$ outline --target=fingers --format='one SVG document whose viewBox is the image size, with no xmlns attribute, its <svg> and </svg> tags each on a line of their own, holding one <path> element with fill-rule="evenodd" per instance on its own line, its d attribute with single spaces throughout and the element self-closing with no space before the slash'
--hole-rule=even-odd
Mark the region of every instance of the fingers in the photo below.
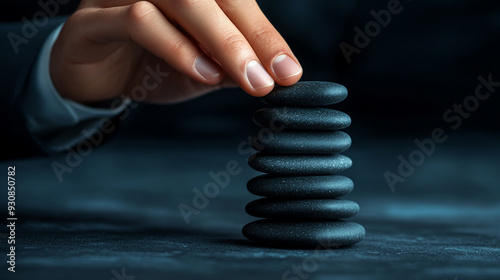
<svg viewBox="0 0 500 280">
<path fill-rule="evenodd" d="M 303 70 L 299 63 L 286 42 L 261 11 L 256 1 L 250 0 L 217 0 L 217 2 L 226 15 L 227 15 L 244 36 L 258 56 L 260 60 L 266 69 L 280 85 L 288 86 L 294 84 L 301 78 Z"/>
<path fill-rule="evenodd" d="M 175 20 L 190 34 L 220 63 L 222 68 L 246 91 L 255 96 L 262 96 L 270 92 L 273 88 L 275 81 L 282 85 L 291 85 L 298 81 L 302 74 L 302 69 L 297 60 L 284 40 L 264 15 L 254 0 L 168 0 L 166 1 L 158 1 L 158 5 L 167 16 Z"/>
<path fill-rule="evenodd" d="M 302 69 L 286 42 L 267 19 L 258 6 L 255 0 L 155 0 L 147 1 L 125 0 L 113 0 L 101 1 L 96 0 L 88 2 L 103 9 L 104 13 L 115 13 L 114 17 L 102 15 L 92 23 L 96 35 L 103 40 L 131 40 L 165 61 L 174 68 L 198 81 L 213 84 L 221 81 L 225 73 L 250 95 L 262 96 L 270 92 L 274 87 L 275 82 L 282 85 L 292 85 L 302 77 Z"/>
<path fill-rule="evenodd" d="M 167 0 L 165 1 L 158 1 L 159 8 L 170 18 L 174 20 L 196 40 L 215 60 L 219 62 L 224 71 L 246 91 L 255 96 L 261 96 L 267 94 L 274 86 L 274 80 L 268 73 L 262 65 L 257 55 L 242 33 L 238 29 L 224 13 L 214 0 Z"/>
<path fill-rule="evenodd" d="M 197 81 L 208 84 L 217 84 L 223 80 L 224 74 L 218 65 L 209 58 L 188 38 L 171 23 L 166 18 L 159 9 L 150 2 L 142 1 L 130 5 L 100 9 L 89 8 L 79 11 L 85 14 L 85 20 L 79 22 L 80 26 L 84 26 L 85 36 L 91 41 L 97 44 L 111 43 L 115 41 L 128 42 L 133 42 L 162 59 L 178 71 Z"/>
</svg>

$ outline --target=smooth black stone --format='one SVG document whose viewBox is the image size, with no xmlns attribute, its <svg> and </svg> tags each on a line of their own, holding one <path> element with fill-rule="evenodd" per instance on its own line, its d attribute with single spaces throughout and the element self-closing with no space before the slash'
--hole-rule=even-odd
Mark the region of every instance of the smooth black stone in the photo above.
<svg viewBox="0 0 500 280">
<path fill-rule="evenodd" d="M 258 153 L 251 156 L 248 161 L 249 165 L 254 169 L 261 172 L 280 175 L 293 175 L 297 176 L 304 175 L 331 175 L 345 170 L 352 166 L 352 162 L 351 159 L 343 155 L 277 155 Z"/>
<path fill-rule="evenodd" d="M 291 130 L 338 130 L 346 128 L 351 125 L 351 118 L 346 114 L 339 111 L 326 108 L 299 108 L 276 107 L 272 108 L 266 108 L 256 111 L 253 116 L 253 119 L 255 123 L 261 126 L 270 128 L 274 131 Z"/>
<path fill-rule="evenodd" d="M 281 106 L 300 107 L 309 107 L 326 106 L 338 103 L 342 101 L 347 97 L 348 91 L 344 86 L 336 83 L 313 81 L 308 81 L 304 82 L 301 82 L 289 87 L 278 86 L 269 94 L 261 98 L 263 102 L 269 105 L 283 107 Z"/>
<path fill-rule="evenodd" d="M 321 249 L 333 249 L 339 247 L 352 245 L 361 241 L 365 236 L 365 229 L 360 225 L 356 223 L 343 221 L 303 221 L 299 222 L 283 221 L 279 221 L 267 219 L 263 219 L 248 224 L 243 227 L 242 232 L 245 237 L 251 240 L 270 246 L 277 247 L 298 248 Z"/>
<path fill-rule="evenodd" d="M 312 176 L 296 176 L 282 177 L 270 175 L 261 175 L 250 180 L 247 184 L 247 189 L 253 194 L 260 196 L 280 198 L 333 198 L 342 196 L 348 194 L 353 190 L 354 184 L 352 180 L 344 176 L 334 175 Z"/>
<path fill-rule="evenodd" d="M 259 137 L 255 137 L 251 144 L 256 150 L 267 153 L 290 154 L 331 154 L 343 152 L 351 146 L 351 139 L 349 135 L 341 131 L 304 132 L 300 131 L 287 132 L 283 132 L 268 134 L 263 134 Z"/>
<path fill-rule="evenodd" d="M 284 219 L 294 220 L 295 219 L 305 220 L 326 219 L 330 220 L 350 218 L 359 212 L 359 205 L 353 201 L 334 199 L 297 199 L 293 200 L 270 198 L 263 198 L 250 202 L 245 208 L 247 213 L 252 216 L 261 218 Z"/>
</svg>

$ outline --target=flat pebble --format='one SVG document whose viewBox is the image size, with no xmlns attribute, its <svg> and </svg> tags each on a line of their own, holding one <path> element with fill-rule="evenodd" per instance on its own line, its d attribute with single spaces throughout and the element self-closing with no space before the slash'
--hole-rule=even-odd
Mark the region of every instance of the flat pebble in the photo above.
<svg viewBox="0 0 500 280">
<path fill-rule="evenodd" d="M 252 145 L 256 150 L 267 153 L 290 154 L 331 154 L 343 152 L 351 146 L 351 139 L 349 135 L 341 131 L 302 132 L 298 131 L 288 132 L 282 132 L 267 134 L 263 134 L 254 138 Z"/>
<path fill-rule="evenodd" d="M 336 83 L 329 82 L 309 81 L 299 82 L 292 86 L 286 87 L 282 86 L 278 86 L 269 94 L 261 98 L 262 101 L 267 104 L 273 106 L 286 107 L 309 107 L 326 106 L 338 103 L 342 101 L 347 97 L 348 91 L 344 86 Z"/>
<path fill-rule="evenodd" d="M 254 169 L 258 171 L 271 174 L 284 175 L 332 175 L 345 170 L 352 166 L 352 162 L 351 159 L 343 155 L 276 155 L 270 154 L 258 153 L 251 156 L 248 161 L 249 165 Z"/>
<path fill-rule="evenodd" d="M 256 111 L 253 116 L 254 122 L 260 126 L 272 128 L 273 131 L 292 130 L 339 130 L 349 127 L 351 123 L 351 118 L 346 114 L 336 110 L 325 108 L 300 108 L 278 107 L 274 107 L 270 108 L 266 108 Z"/>
<path fill-rule="evenodd" d="M 250 202 L 245 208 L 247 213 L 252 216 L 263 218 L 283 219 L 294 220 L 320 220 L 327 219 L 332 220 L 349 218 L 355 215 L 359 212 L 359 205 L 351 200 L 328 199 L 299 199 L 287 200 L 272 198 L 263 198 Z"/>
<path fill-rule="evenodd" d="M 248 224 L 243 227 L 242 232 L 246 238 L 274 247 L 300 248 L 319 249 L 333 249 L 339 247 L 352 245 L 361 241 L 365 236 L 365 229 L 360 225 L 356 223 L 343 221 L 300 221 L 302 222 L 279 221 L 267 219 L 263 219 Z"/>
<path fill-rule="evenodd" d="M 333 198 L 342 196 L 348 194 L 353 190 L 354 184 L 352 180 L 344 176 L 336 175 L 308 176 L 285 176 L 287 177 L 268 175 L 268 174 L 252 178 L 247 184 L 247 189 L 253 194 L 266 197 L 287 198 Z"/>
</svg>

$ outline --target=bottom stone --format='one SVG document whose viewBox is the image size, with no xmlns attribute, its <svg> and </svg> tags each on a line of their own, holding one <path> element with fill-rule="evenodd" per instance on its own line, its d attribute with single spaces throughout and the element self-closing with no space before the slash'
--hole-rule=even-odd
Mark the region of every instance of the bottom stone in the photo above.
<svg viewBox="0 0 500 280">
<path fill-rule="evenodd" d="M 359 242 L 365 237 L 365 229 L 360 225 L 356 223 L 339 220 L 331 221 L 283 221 L 267 219 L 262 219 L 248 224 L 243 227 L 242 232 L 245 237 L 251 240 L 275 247 L 300 248 L 308 248 L 313 249 L 317 248 L 326 249 L 331 249 L 343 246 L 348 246 Z"/>
</svg>

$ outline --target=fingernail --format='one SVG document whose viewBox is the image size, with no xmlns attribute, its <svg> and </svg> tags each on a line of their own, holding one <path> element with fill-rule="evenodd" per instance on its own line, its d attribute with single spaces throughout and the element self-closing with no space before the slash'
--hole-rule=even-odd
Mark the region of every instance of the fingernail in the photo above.
<svg viewBox="0 0 500 280">
<path fill-rule="evenodd" d="M 195 61 L 195 69 L 201 76 L 207 80 L 211 80 L 215 79 L 221 75 L 220 70 L 216 67 L 214 63 L 207 58 L 203 56 L 199 56 Z"/>
<path fill-rule="evenodd" d="M 283 54 L 275 58 L 275 59 L 272 66 L 274 72 L 278 78 L 282 80 L 291 77 L 295 76 L 301 73 L 302 72 L 302 68 L 291 58 L 287 55 Z"/>
<path fill-rule="evenodd" d="M 255 90 L 267 87 L 273 86 L 274 84 L 274 80 L 267 72 L 260 63 L 255 60 L 252 60 L 247 64 L 246 69 L 248 81 L 249 81 L 251 85 Z"/>
</svg>

